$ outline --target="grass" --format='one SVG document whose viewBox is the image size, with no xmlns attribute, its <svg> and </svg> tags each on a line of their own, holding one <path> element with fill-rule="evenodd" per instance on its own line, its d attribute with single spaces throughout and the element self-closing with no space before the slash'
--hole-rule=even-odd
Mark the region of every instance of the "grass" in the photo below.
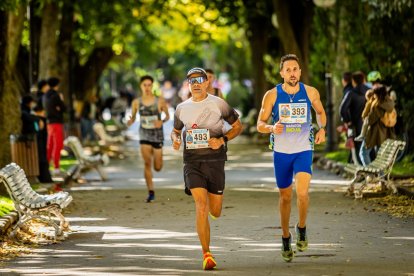
<svg viewBox="0 0 414 276">
<path fill-rule="evenodd" d="M 13 202 L 10 198 L 2 196 L 0 196 L 0 217 L 10 213 L 10 211 L 15 210 Z"/>
<path fill-rule="evenodd" d="M 332 152 L 326 153 L 325 156 L 326 158 L 339 162 L 343 163 L 347 163 L 348 158 L 349 154 L 349 151 L 344 149 L 340 149 L 340 150 Z"/>
<path fill-rule="evenodd" d="M 77 161 L 76 162 L 76 158 L 72 157 L 64 157 L 66 158 L 62 158 L 60 162 L 60 167 L 62 171 L 67 171 L 71 166 L 75 165 Z"/>
<path fill-rule="evenodd" d="M 408 156 L 404 156 L 404 157 L 400 162 L 396 163 L 395 164 L 392 171 L 392 174 L 396 176 L 409 176 L 413 177 L 414 175 L 414 164 L 413 159 L 414 161 L 414 155 L 406 155 Z"/>
</svg>

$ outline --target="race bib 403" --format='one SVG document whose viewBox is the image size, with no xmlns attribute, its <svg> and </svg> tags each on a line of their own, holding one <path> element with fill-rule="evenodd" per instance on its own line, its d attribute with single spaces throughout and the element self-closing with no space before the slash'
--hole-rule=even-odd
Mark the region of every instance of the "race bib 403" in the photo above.
<svg viewBox="0 0 414 276">
<path fill-rule="evenodd" d="M 194 149 L 207 148 L 209 147 L 208 142 L 210 138 L 209 130 L 207 129 L 191 129 L 186 131 L 186 149 Z"/>
</svg>

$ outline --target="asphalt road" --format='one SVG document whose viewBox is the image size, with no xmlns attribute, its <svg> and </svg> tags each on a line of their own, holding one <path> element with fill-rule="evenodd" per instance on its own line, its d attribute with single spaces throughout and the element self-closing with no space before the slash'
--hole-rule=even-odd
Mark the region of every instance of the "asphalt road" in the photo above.
<svg viewBox="0 0 414 276">
<path fill-rule="evenodd" d="M 181 153 L 172 151 L 171 147 L 165 146 L 165 163 L 162 171 L 154 174 L 156 189 L 156 202 L 145 204 L 146 190 L 137 141 L 130 141 L 125 148 L 127 159 L 113 160 L 106 169 L 110 179 L 103 183 L 95 172 L 88 172 L 84 177 L 89 181 L 85 184 L 77 184 L 69 189 L 75 201 L 65 210 L 66 217 L 70 220 L 72 231 L 64 242 L 34 248 L 32 253 L 4 263 L 0 270 L 0 275 L 203 275 L 207 273 L 218 275 L 414 275 L 414 219 L 398 219 L 378 211 L 366 201 L 359 201 L 343 196 L 346 186 L 346 181 L 327 172 L 315 169 L 311 187 L 311 202 L 308 221 L 309 247 L 308 251 L 297 254 L 291 263 L 285 263 L 280 256 L 281 235 L 278 210 L 278 195 L 274 182 L 271 154 L 264 146 L 256 146 L 244 139 L 237 139 L 230 148 L 226 171 L 226 189 L 222 217 L 211 222 L 212 236 L 211 249 L 217 260 L 218 269 L 208 272 L 201 271 L 202 257 L 194 223 L 194 206 L 192 198 L 183 193 Z M 297 208 L 292 206 L 292 227 L 297 220 Z"/>
</svg>

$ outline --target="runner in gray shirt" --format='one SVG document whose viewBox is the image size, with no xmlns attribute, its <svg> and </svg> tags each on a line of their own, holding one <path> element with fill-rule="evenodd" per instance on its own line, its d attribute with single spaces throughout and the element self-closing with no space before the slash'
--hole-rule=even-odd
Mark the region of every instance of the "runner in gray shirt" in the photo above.
<svg viewBox="0 0 414 276">
<path fill-rule="evenodd" d="M 242 130 L 242 125 L 236 111 L 223 100 L 207 93 L 208 83 L 207 75 L 204 69 L 195 67 L 186 74 L 193 97 L 178 105 L 174 115 L 174 127 L 171 135 L 174 150 L 179 150 L 183 139 L 184 143 L 184 179 L 187 193 L 193 196 L 196 208 L 196 226 L 203 253 L 203 270 L 210 270 L 216 267 L 216 263 L 210 251 L 210 230 L 208 214 L 214 219 L 221 215 L 223 195 L 225 183 L 224 163 L 227 159 L 227 142 L 240 134 Z M 225 133 L 224 120 L 233 127 Z"/>
</svg>

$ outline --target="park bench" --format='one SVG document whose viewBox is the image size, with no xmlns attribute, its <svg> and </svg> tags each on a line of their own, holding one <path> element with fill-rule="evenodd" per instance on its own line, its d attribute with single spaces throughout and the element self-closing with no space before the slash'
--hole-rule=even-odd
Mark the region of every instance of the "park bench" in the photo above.
<svg viewBox="0 0 414 276">
<path fill-rule="evenodd" d="M 388 189 L 394 193 L 398 192 L 395 186 L 390 179 L 390 175 L 398 153 L 399 151 L 404 149 L 405 145 L 404 141 L 388 139 L 383 142 L 378 151 L 375 160 L 367 166 L 349 164 L 344 167 L 345 171 L 354 175 L 354 176 L 350 183 L 348 190 L 348 194 L 350 195 L 354 194 L 355 198 L 362 198 L 364 188 L 372 184 L 376 185 L 380 183 L 381 191 Z"/>
<path fill-rule="evenodd" d="M 100 151 L 103 152 L 111 157 L 115 158 L 124 159 L 124 150 L 122 145 L 125 141 L 125 136 L 121 134 L 113 135 L 108 134 L 104 125 L 104 124 L 97 122 L 99 123 L 95 123 L 93 127 L 94 131 L 99 139 L 98 144 L 99 142 Z"/>
<path fill-rule="evenodd" d="M 78 163 L 74 170 L 71 174 L 73 179 L 75 180 L 79 178 L 82 171 L 86 169 L 95 169 L 99 174 L 102 180 L 104 181 L 108 178 L 106 174 L 102 167 L 103 165 L 107 165 L 109 162 L 109 157 L 105 154 L 98 154 L 90 156 L 86 155 L 82 146 L 78 138 L 74 136 L 70 136 L 64 140 L 64 144 L 71 149 L 76 158 Z"/>
<path fill-rule="evenodd" d="M 103 124 L 98 122 L 93 125 L 94 132 L 96 133 L 101 143 L 108 145 L 115 143 L 121 143 L 125 142 L 125 137 L 121 135 L 119 135 L 113 136 L 108 134 Z"/>
<path fill-rule="evenodd" d="M 55 239 L 63 236 L 65 230 L 69 230 L 69 223 L 62 214 L 62 210 L 69 205 L 73 197 L 66 192 L 60 192 L 49 195 L 43 195 L 39 194 L 32 189 L 24 171 L 16 163 L 11 163 L 0 170 L 0 180 L 5 186 L 10 196 L 14 203 L 15 208 L 19 216 L 17 223 L 12 227 L 11 236 L 15 236 L 17 229 L 23 226 L 27 222 L 33 219 L 37 219 L 42 221 L 53 227 L 55 230 Z M 52 215 L 60 221 L 59 226 L 51 216 Z"/>
</svg>

